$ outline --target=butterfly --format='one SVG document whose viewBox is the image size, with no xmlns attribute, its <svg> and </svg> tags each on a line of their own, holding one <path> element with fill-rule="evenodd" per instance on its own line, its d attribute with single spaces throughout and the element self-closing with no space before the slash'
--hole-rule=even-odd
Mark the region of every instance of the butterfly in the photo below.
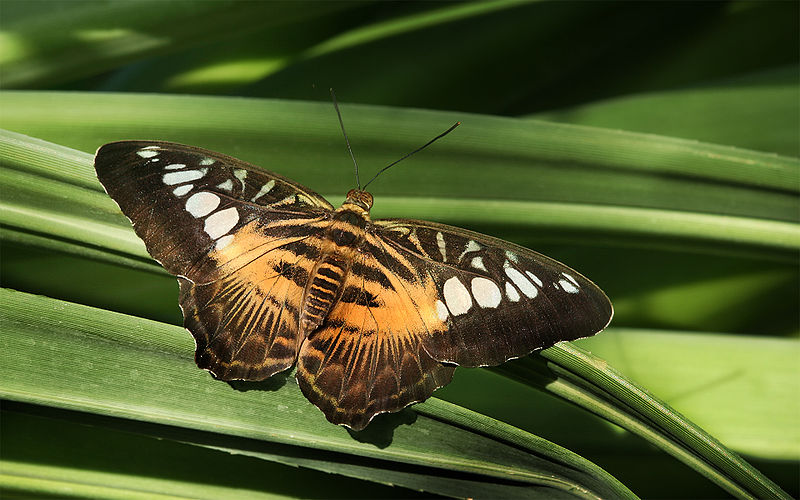
<svg viewBox="0 0 800 500">
<path fill-rule="evenodd" d="M 559 342 L 593 335 L 607 327 L 614 312 L 610 301 L 597 285 L 565 265 L 526 248 L 493 237 L 433 222 L 403 219 L 370 219 L 373 196 L 361 188 L 350 190 L 338 209 L 318 194 L 292 180 L 230 156 L 197 147 L 162 141 L 121 141 L 102 145 L 95 155 L 95 170 L 100 181 L 128 219 L 154 259 L 178 279 L 184 324 L 196 341 L 195 363 L 221 380 L 259 381 L 297 365 L 296 379 L 303 394 L 332 422 L 360 431 L 378 414 L 397 411 L 428 398 L 434 390 L 449 383 L 456 365 L 471 367 L 497 365 Z"/>
</svg>

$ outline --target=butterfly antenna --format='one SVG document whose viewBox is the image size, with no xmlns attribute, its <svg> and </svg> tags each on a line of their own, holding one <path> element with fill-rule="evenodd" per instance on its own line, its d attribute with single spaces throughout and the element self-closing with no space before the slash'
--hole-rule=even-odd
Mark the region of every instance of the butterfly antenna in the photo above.
<svg viewBox="0 0 800 500">
<path fill-rule="evenodd" d="M 354 164 L 355 171 L 355 175 L 358 189 L 361 190 L 359 175 L 359 171 L 358 166 L 350 145 L 348 137 L 346 133 L 341 114 L 338 105 L 334 90 L 333 88 L 330 88 L 330 91 L 333 102 L 340 124 L 345 140 L 347 148 L 352 159 Z"/>
<path fill-rule="evenodd" d="M 422 146 L 400 158 L 382 169 L 371 179 L 364 185 L 363 189 L 366 189 L 368 185 L 372 182 L 382 173 L 394 165 L 418 152 L 422 150 L 441 138 L 453 131 L 455 128 L 461 124 L 461 122 L 457 122 L 444 132 L 440 134 Z"/>
</svg>

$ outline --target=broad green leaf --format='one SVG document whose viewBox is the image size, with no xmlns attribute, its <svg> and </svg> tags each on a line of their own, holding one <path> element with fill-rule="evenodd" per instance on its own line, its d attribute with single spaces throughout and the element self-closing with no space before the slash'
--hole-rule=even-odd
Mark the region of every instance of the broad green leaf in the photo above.
<svg viewBox="0 0 800 500">
<path fill-rule="evenodd" d="M 464 124 L 443 141 L 387 175 L 376 185 L 375 193 L 456 198 L 574 202 L 752 217 L 795 222 L 798 216 L 798 159 L 665 137 L 507 118 L 342 104 L 352 142 L 366 174 L 420 145 L 459 119 Z M 126 138 L 155 138 L 186 142 L 226 152 L 291 176 L 323 193 L 344 193 L 353 184 L 336 119 L 329 104 L 282 101 L 117 94 L 41 93 L 5 92 L 0 98 L 3 128 L 90 152 L 103 143 Z M 77 130 L 68 126 L 78 120 L 82 125 Z M 82 175 L 92 176 L 88 168 Z"/>
<path fill-rule="evenodd" d="M 800 428 L 797 424 L 797 416 L 800 412 L 800 344 L 797 340 L 765 337 L 708 335 L 698 332 L 647 331 L 631 329 L 615 329 L 607 334 L 577 341 L 576 345 L 601 357 L 627 377 L 636 381 L 652 393 L 660 396 L 673 407 L 713 434 L 729 446 L 746 455 L 766 457 L 775 460 L 800 460 Z"/>
<path fill-rule="evenodd" d="M 576 124 L 648 133 L 734 146 L 796 157 L 800 155 L 800 99 L 797 94 L 800 68 L 795 65 L 736 78 L 706 82 L 693 88 L 671 89 L 637 95 L 629 95 L 569 108 L 532 115 L 533 118 Z"/>
<path fill-rule="evenodd" d="M 421 495 L 415 491 L 396 487 L 385 487 L 374 483 L 368 488 L 360 481 L 309 469 L 293 467 L 212 449 L 205 449 L 152 435 L 156 425 L 131 424 L 121 420 L 6 401 L 0 417 L 0 428 L 3 433 L 3 454 L 0 460 L 0 493 L 7 498 L 117 498 L 124 499 L 181 498 L 208 499 L 231 498 L 275 499 L 298 498 L 414 498 Z"/>
<path fill-rule="evenodd" d="M 532 356 L 519 363 L 508 363 L 494 369 L 525 383 L 537 386 L 544 384 L 548 390 L 644 438 L 682 461 L 735 495 L 740 496 L 745 489 L 756 498 L 780 498 L 788 495 L 744 460 L 702 429 L 644 389 L 624 377 L 605 361 L 569 343 L 562 343 L 554 347 L 543 350 L 540 356 L 548 361 L 546 371 Z"/>
</svg>

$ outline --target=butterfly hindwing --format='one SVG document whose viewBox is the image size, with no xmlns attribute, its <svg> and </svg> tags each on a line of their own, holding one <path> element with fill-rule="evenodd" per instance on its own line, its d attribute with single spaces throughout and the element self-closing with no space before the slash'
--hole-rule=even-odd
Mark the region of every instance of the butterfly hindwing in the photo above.
<svg viewBox="0 0 800 500">
<path fill-rule="evenodd" d="M 150 141 L 123 141 L 105 145 L 98 150 L 95 161 L 98 177 L 108 192 L 132 222 L 136 232 L 144 241 L 149 252 L 171 273 L 179 276 L 185 324 L 197 341 L 197 363 L 221 378 L 259 380 L 292 366 L 299 346 L 296 315 L 313 261 L 313 248 L 306 244 L 310 237 L 322 231 L 322 220 L 332 207 L 320 196 L 287 179 L 231 157 L 207 150 L 173 143 Z"/>
<path fill-rule="evenodd" d="M 388 270 L 374 256 L 379 250 L 368 242 L 363 257 L 351 267 L 338 303 L 332 310 L 325 323 L 304 342 L 299 353 L 297 373 L 298 382 L 305 396 L 321 409 L 330 421 L 360 430 L 378 413 L 397 411 L 412 403 L 426 400 L 434 390 L 447 384 L 451 380 L 454 369 L 433 359 L 424 349 L 421 340 L 428 333 L 425 312 L 418 309 L 420 298 L 432 291 L 418 288 L 397 275 L 398 269 Z"/>
</svg>

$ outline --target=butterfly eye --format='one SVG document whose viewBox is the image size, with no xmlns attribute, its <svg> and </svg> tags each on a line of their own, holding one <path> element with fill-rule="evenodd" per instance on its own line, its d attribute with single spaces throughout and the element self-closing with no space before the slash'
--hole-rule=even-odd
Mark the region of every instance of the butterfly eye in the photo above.
<svg viewBox="0 0 800 500">
<path fill-rule="evenodd" d="M 370 210 L 373 204 L 373 197 L 370 193 L 356 189 L 353 189 L 348 192 L 346 196 L 347 202 L 352 203 L 360 207 L 366 211 Z"/>
</svg>

